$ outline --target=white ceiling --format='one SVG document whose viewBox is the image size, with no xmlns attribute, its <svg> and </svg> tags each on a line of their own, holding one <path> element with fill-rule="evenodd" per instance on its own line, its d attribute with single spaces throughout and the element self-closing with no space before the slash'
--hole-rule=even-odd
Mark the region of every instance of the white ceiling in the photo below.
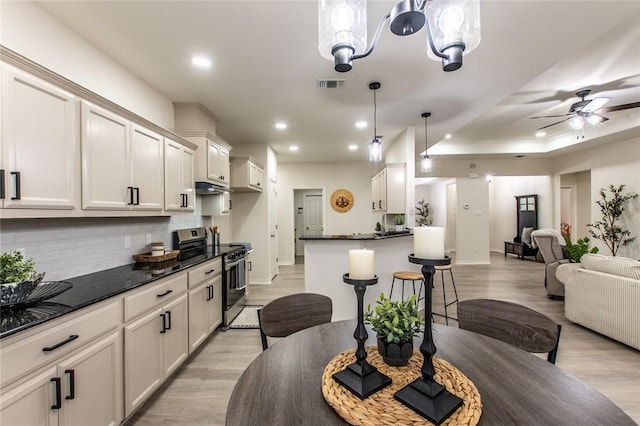
<svg viewBox="0 0 640 426">
<path fill-rule="evenodd" d="M 218 117 L 217 132 L 231 144 L 268 143 L 274 148 L 280 161 L 366 161 L 366 147 L 373 134 L 373 95 L 367 83 L 380 80 L 382 87 L 376 92 L 378 108 L 377 132 L 387 144 L 407 127 L 416 126 L 416 152 L 424 151 L 424 120 L 419 116 L 426 111 L 433 113 L 428 123 L 429 154 L 439 155 L 554 155 L 576 142 L 605 143 L 625 137 L 640 136 L 640 108 L 606 114 L 611 119 L 597 128 L 587 127 L 583 134 L 560 124 L 547 129 L 546 138 L 535 138 L 535 129 L 555 121 L 551 119 L 530 120 L 529 116 L 564 114 L 577 99 L 573 92 L 591 87 L 593 96 L 611 97 L 610 106 L 640 101 L 640 1 L 481 1 L 482 41 L 477 49 L 464 58 L 463 68 L 451 73 L 442 72 L 440 64 L 427 58 L 424 31 L 408 37 L 396 37 L 386 27 L 372 56 L 355 61 L 351 73 L 339 73 L 318 53 L 317 1 L 44 1 L 40 5 L 171 100 L 202 103 Z M 368 1 L 368 34 L 371 39 L 380 18 L 392 8 L 395 1 Z M 214 63 L 210 70 L 195 70 L 189 63 L 194 53 L 209 55 Z M 315 85 L 320 78 L 346 78 L 344 88 L 321 90 Z M 371 125 L 362 131 L 353 127 L 356 120 L 367 120 Z M 288 122 L 285 132 L 274 129 L 276 119 Z M 297 153 L 287 151 L 291 143 L 301 147 Z M 353 142 L 360 147 L 355 153 L 346 149 Z M 445 141 L 445 133 L 454 135 Z"/>
</svg>

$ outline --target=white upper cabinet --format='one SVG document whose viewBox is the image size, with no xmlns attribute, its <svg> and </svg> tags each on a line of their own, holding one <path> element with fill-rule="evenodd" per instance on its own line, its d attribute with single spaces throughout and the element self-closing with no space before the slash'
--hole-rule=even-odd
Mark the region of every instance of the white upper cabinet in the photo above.
<svg viewBox="0 0 640 426">
<path fill-rule="evenodd" d="M 172 211 L 194 211 L 195 199 L 193 166 L 194 168 L 194 151 L 176 142 L 169 139 L 165 139 L 165 210 Z"/>
<path fill-rule="evenodd" d="M 2 65 L 2 136 L 0 162 L 0 205 L 6 209 L 77 209 L 79 176 L 78 115 L 78 101 L 73 95 L 42 80 L 7 65 Z"/>
<path fill-rule="evenodd" d="M 405 202 L 406 198 L 405 194 L 406 190 L 405 185 L 405 169 L 404 164 L 389 164 L 372 178 L 372 210 L 377 211 L 391 213 L 404 213 L 406 209 Z"/>
<path fill-rule="evenodd" d="M 230 181 L 229 150 L 220 144 L 211 140 L 207 140 L 207 168 L 209 180 L 213 181 L 217 184 L 224 187 L 229 187 Z"/>
<path fill-rule="evenodd" d="M 264 171 L 263 173 L 264 166 L 252 157 L 232 157 L 231 162 L 231 173 L 232 189 L 239 192 L 248 191 L 255 191 L 262 192 L 264 187 L 263 178 Z"/>
<path fill-rule="evenodd" d="M 83 101 L 82 108 L 82 203 L 83 209 L 112 209 L 161 210 L 163 205 L 163 193 L 164 175 L 163 160 L 164 144 L 161 136 L 104 109 Z"/>
</svg>

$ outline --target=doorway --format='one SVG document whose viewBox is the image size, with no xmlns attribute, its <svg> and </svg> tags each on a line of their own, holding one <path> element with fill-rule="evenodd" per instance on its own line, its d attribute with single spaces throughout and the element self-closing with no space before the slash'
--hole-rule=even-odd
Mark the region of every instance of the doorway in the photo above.
<svg viewBox="0 0 640 426">
<path fill-rule="evenodd" d="M 304 235 L 322 235 L 324 230 L 323 197 L 323 189 L 294 189 L 294 243 L 296 263 L 303 263 L 304 251 L 304 241 L 299 239 Z"/>
</svg>

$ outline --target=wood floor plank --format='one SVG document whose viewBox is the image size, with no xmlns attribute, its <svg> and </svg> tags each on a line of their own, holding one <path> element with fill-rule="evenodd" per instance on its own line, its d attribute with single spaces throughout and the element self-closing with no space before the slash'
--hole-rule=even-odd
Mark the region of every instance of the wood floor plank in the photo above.
<svg viewBox="0 0 640 426">
<path fill-rule="evenodd" d="M 522 261 L 510 256 L 505 258 L 501 253 L 491 253 L 491 265 L 453 265 L 453 272 L 459 299 L 488 298 L 504 300 L 522 304 L 545 314 L 563 326 L 556 365 L 598 390 L 624 410 L 636 422 L 640 422 L 640 352 L 564 319 L 564 302 L 547 299 L 544 287 L 544 265 L 530 260 Z M 245 369 L 262 351 L 258 330 L 235 329 L 226 331 L 216 331 L 203 346 L 173 377 L 160 391 L 126 422 L 126 426 L 167 425 L 224 425 L 227 404 L 235 383 Z M 280 273 L 271 285 L 251 286 L 247 304 L 264 304 L 278 297 L 304 291 L 304 263 L 280 267 Z M 443 312 L 443 294 L 440 274 L 434 279 L 433 298 L 433 312 Z M 449 274 L 445 272 L 445 288 L 447 301 L 453 300 L 454 294 Z M 449 315 L 456 316 L 455 304 L 448 309 Z M 444 324 L 444 318 L 436 317 L 436 322 Z M 449 325 L 457 328 L 457 322 L 449 320 Z"/>
</svg>

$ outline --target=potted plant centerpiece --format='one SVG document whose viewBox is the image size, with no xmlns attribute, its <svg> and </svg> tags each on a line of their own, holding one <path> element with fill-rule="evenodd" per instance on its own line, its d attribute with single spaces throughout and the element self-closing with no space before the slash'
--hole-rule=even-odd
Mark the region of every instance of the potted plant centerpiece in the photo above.
<svg viewBox="0 0 640 426">
<path fill-rule="evenodd" d="M 419 315 L 416 296 L 412 295 L 407 301 L 393 301 L 387 298 L 381 293 L 374 309 L 369 304 L 365 317 L 365 323 L 370 324 L 377 335 L 378 350 L 385 363 L 392 366 L 406 366 L 413 353 L 413 339 L 421 330 L 422 321 Z"/>
</svg>

